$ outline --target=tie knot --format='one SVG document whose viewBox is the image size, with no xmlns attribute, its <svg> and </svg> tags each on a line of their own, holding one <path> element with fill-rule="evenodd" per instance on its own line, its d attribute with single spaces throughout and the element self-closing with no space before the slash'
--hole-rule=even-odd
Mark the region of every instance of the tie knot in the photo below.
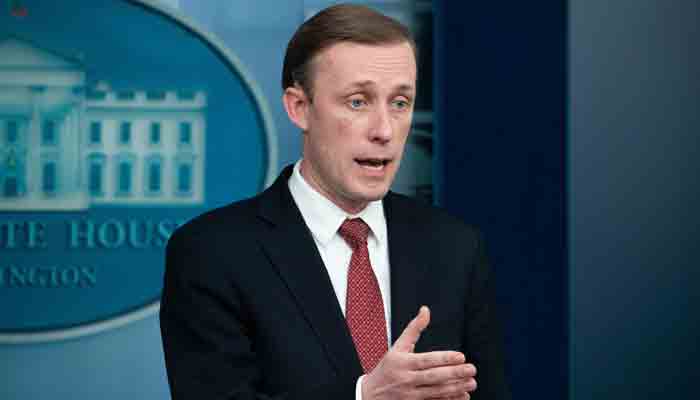
<svg viewBox="0 0 700 400">
<path fill-rule="evenodd" d="M 351 219 L 346 219 L 341 226 L 339 230 L 339 233 L 348 244 L 354 250 L 363 245 L 366 245 L 369 232 L 369 226 L 360 218 L 355 218 Z"/>
</svg>

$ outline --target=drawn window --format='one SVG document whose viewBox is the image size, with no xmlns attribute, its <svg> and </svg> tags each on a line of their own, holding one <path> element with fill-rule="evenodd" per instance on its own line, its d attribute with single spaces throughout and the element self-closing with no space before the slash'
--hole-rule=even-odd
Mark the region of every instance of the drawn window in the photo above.
<svg viewBox="0 0 700 400">
<path fill-rule="evenodd" d="M 157 122 L 152 122 L 150 128 L 150 137 L 149 142 L 154 145 L 160 143 L 161 139 L 161 124 Z"/>
<path fill-rule="evenodd" d="M 145 167 L 145 180 L 146 188 L 145 192 L 148 194 L 157 194 L 161 192 L 162 182 L 162 157 L 155 155 L 150 157 L 146 160 Z"/>
<path fill-rule="evenodd" d="M 10 177 L 6 177 L 4 184 L 4 188 L 3 189 L 5 198 L 6 197 L 18 197 L 19 193 L 17 179 L 17 178 L 12 176 Z"/>
<path fill-rule="evenodd" d="M 120 126 L 119 140 L 119 144 L 126 145 L 130 143 L 131 139 L 131 123 L 129 122 L 122 122 Z"/>
<path fill-rule="evenodd" d="M 89 100 L 105 100 L 107 95 L 105 91 L 101 91 L 93 89 L 88 89 L 86 94 L 86 98 Z"/>
<path fill-rule="evenodd" d="M 7 121 L 6 128 L 6 140 L 8 144 L 13 144 L 17 142 L 18 138 L 18 126 L 17 121 Z"/>
<path fill-rule="evenodd" d="M 118 92 L 117 92 L 116 96 L 118 100 L 127 101 L 136 99 L 135 98 L 135 92 L 131 91 L 120 91 Z"/>
<path fill-rule="evenodd" d="M 96 121 L 92 121 L 90 124 L 89 135 L 89 143 L 92 144 L 97 144 L 101 143 L 102 139 L 102 127 L 100 122 Z"/>
<path fill-rule="evenodd" d="M 152 163 L 149 167 L 149 191 L 154 192 L 159 192 L 161 184 L 161 167 L 160 163 Z"/>
<path fill-rule="evenodd" d="M 118 187 L 117 194 L 122 195 L 127 195 L 131 192 L 132 182 L 132 162 L 125 160 L 123 160 L 118 163 Z"/>
<path fill-rule="evenodd" d="M 56 161 L 48 161 L 43 164 L 42 173 L 42 188 L 45 194 L 55 194 L 57 185 L 56 178 Z"/>
<path fill-rule="evenodd" d="M 90 169 L 89 186 L 90 194 L 94 196 L 98 196 L 102 194 L 102 170 L 103 166 L 98 163 L 90 163 Z"/>
<path fill-rule="evenodd" d="M 179 126 L 179 144 L 184 145 L 190 145 L 191 143 L 191 129 L 192 127 L 190 122 L 181 122 Z"/>
<path fill-rule="evenodd" d="M 177 192 L 181 194 L 188 194 L 191 192 L 192 180 L 192 165 L 189 163 L 183 163 L 178 166 L 177 171 Z"/>
<path fill-rule="evenodd" d="M 45 120 L 42 126 L 42 145 L 56 145 L 57 143 L 56 123 L 52 120 Z"/>
<path fill-rule="evenodd" d="M 104 165 L 104 156 L 98 155 L 94 155 L 89 158 L 88 177 L 88 188 L 91 196 L 101 196 L 104 194 L 103 187 Z"/>
<path fill-rule="evenodd" d="M 167 94 L 163 91 L 148 91 L 147 93 L 146 91 L 146 96 L 147 100 L 165 100 Z"/>
</svg>

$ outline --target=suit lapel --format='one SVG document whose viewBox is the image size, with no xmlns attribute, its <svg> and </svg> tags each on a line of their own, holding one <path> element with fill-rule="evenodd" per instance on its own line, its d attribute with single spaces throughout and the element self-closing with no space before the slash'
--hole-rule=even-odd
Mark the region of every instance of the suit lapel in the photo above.
<svg viewBox="0 0 700 400">
<path fill-rule="evenodd" d="M 293 168 L 287 167 L 276 181 L 262 196 L 259 216 L 270 225 L 261 241 L 263 248 L 297 303 L 301 311 L 322 344 L 336 370 L 361 375 L 362 369 L 344 318 L 327 272 L 313 239 L 288 189 L 287 182 Z"/>
<path fill-rule="evenodd" d="M 414 217 L 409 210 L 403 209 L 396 195 L 390 192 L 384 199 L 385 217 L 386 215 L 389 249 L 390 275 L 392 317 L 391 325 L 392 335 L 392 344 L 399 337 L 407 325 L 416 315 L 421 304 L 421 288 L 420 283 L 425 281 L 427 265 L 414 224 L 409 223 Z"/>
</svg>

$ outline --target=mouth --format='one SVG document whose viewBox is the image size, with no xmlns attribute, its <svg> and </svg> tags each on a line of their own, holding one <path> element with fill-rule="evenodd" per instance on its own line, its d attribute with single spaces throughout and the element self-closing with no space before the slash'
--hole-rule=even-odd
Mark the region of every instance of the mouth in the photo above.
<svg viewBox="0 0 700 400">
<path fill-rule="evenodd" d="M 388 164 L 392 162 L 392 159 L 388 158 L 355 158 L 354 161 L 359 165 L 364 168 L 376 171 L 380 171 L 384 169 Z"/>
</svg>

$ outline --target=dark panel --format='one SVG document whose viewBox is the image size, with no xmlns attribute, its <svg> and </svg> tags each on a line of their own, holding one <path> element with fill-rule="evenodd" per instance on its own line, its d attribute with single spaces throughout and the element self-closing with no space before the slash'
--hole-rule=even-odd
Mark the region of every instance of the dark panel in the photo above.
<svg viewBox="0 0 700 400">
<path fill-rule="evenodd" d="M 530 2 L 515 1 L 477 2 L 437 1 L 436 6 L 436 78 L 435 99 L 436 121 L 436 196 L 439 204 L 484 231 L 497 280 L 500 311 L 504 321 L 510 374 L 514 398 L 530 398 L 560 400 L 567 397 L 568 366 L 567 357 L 567 283 L 565 194 L 566 3 L 562 1 Z"/>
</svg>

